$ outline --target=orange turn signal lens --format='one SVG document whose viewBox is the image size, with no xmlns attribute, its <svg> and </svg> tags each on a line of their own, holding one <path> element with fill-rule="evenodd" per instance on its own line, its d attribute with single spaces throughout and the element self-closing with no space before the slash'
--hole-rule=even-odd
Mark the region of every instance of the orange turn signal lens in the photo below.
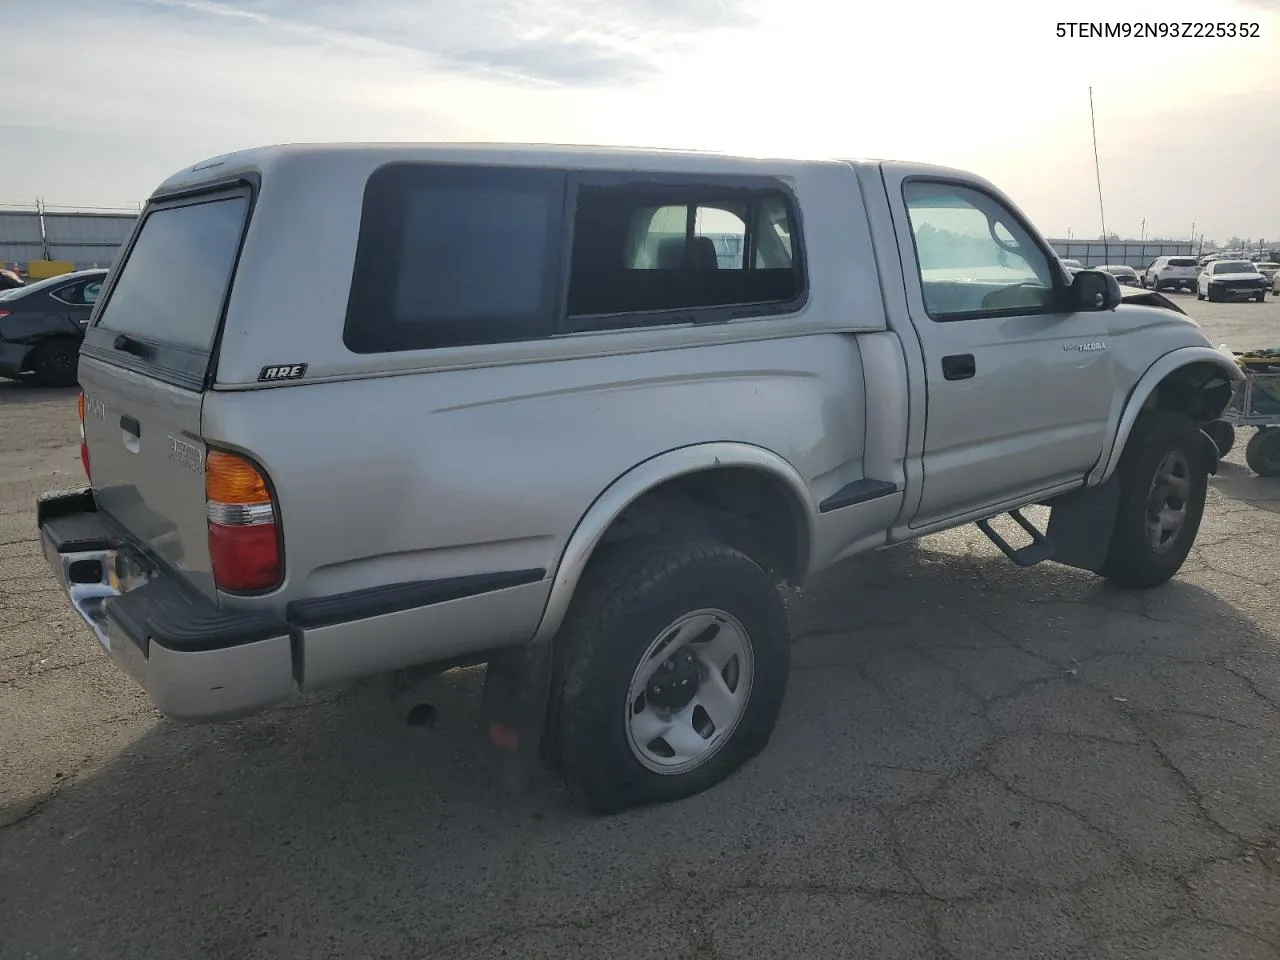
<svg viewBox="0 0 1280 960">
<path fill-rule="evenodd" d="M 81 392 L 78 397 L 77 403 L 79 420 L 82 426 L 84 424 L 85 414 L 85 396 L 83 392 Z"/>
<path fill-rule="evenodd" d="M 246 505 L 269 504 L 273 501 L 265 479 L 253 463 L 242 457 L 222 451 L 210 450 L 206 459 L 205 486 L 206 500 L 227 505 Z"/>
</svg>

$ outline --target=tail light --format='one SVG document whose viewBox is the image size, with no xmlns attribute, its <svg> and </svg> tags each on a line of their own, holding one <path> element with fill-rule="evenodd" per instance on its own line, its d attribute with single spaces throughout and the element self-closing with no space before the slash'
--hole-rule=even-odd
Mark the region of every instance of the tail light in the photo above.
<svg viewBox="0 0 1280 960">
<path fill-rule="evenodd" d="M 77 400 L 80 440 L 80 458 L 87 478 L 92 485 L 92 478 L 89 452 L 85 432 L 85 394 L 81 392 Z"/>
<path fill-rule="evenodd" d="M 0 310 L 0 319 L 11 315 L 11 311 L 4 310 Z"/>
<path fill-rule="evenodd" d="M 234 593 L 254 593 L 269 590 L 279 585 L 283 575 L 283 550 L 277 511 L 270 485 L 261 469 L 248 458 L 224 451 L 210 450 L 206 456 L 205 473 L 206 510 L 210 557 L 215 584 L 221 590 Z"/>
</svg>

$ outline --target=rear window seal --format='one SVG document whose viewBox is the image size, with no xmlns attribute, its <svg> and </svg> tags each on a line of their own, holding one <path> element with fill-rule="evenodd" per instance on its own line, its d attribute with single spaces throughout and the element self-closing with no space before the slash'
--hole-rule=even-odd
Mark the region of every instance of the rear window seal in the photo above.
<svg viewBox="0 0 1280 960">
<path fill-rule="evenodd" d="M 199 391 L 207 390 L 215 382 L 228 305 L 235 284 L 261 186 L 261 177 L 257 172 L 249 171 L 229 178 L 152 194 L 116 263 L 120 269 L 113 268 L 109 271 L 91 312 L 82 349 L 84 353 L 116 366 L 159 379 L 172 385 Z M 98 326 L 102 313 L 114 292 L 118 280 L 138 240 L 147 217 L 157 211 L 228 198 L 241 195 L 247 196 L 248 204 L 219 313 L 214 337 L 204 363 L 204 374 L 196 376 L 186 369 L 165 365 L 154 360 L 144 361 L 93 342 L 111 334 L 109 330 Z M 193 351 L 134 337 L 155 352 L 195 355 Z"/>
</svg>

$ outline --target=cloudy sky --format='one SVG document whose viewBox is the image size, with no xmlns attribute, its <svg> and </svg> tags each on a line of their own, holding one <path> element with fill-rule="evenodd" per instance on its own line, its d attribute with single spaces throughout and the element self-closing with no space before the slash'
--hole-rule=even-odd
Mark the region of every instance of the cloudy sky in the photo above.
<svg viewBox="0 0 1280 960">
<path fill-rule="evenodd" d="M 1167 236 L 1250 237 L 1280 237 L 1280 0 L 1076 0 L 1066 5 L 1014 0 L 920 3 L 851 3 L 828 0 L 179 0 L 0 0 L 3 37 L 0 58 L 0 200 L 110 206 L 140 201 L 168 174 L 208 156 L 263 143 L 336 140 L 501 140 L 689 147 L 768 155 L 890 157 L 958 165 L 978 171 L 1009 191 L 1049 235 L 1095 236 L 1100 232 L 1087 89 L 1093 85 L 1108 229 L 1127 235 Z M 1066 15 L 1075 20 L 1258 22 L 1260 38 L 1059 39 L 1056 24 Z"/>
</svg>

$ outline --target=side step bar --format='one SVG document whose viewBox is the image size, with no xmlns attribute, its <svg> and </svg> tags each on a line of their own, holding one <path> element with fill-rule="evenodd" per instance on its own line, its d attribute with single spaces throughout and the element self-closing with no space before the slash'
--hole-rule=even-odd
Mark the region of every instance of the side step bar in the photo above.
<svg viewBox="0 0 1280 960">
<path fill-rule="evenodd" d="M 1017 508 L 1007 513 L 1032 539 L 1032 543 L 1020 548 L 1014 548 L 991 527 L 989 519 L 978 520 L 976 525 L 1008 558 L 1020 567 L 1028 567 L 1054 558 L 1055 550 L 1053 542 L 1031 524 Z"/>
</svg>

